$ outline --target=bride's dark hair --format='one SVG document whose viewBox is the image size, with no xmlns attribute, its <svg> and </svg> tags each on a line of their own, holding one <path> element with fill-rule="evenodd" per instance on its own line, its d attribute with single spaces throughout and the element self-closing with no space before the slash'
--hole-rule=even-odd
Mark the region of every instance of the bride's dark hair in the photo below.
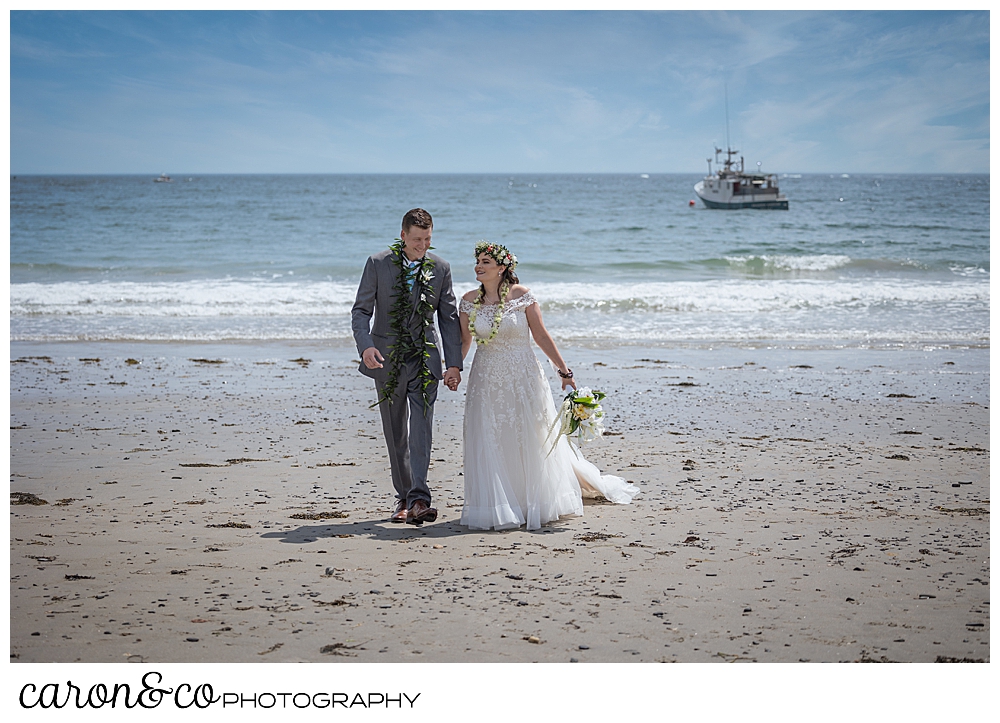
<svg viewBox="0 0 1000 723">
<path fill-rule="evenodd" d="M 500 283 L 498 288 L 502 296 L 503 289 L 505 286 L 509 289 L 510 287 L 519 283 L 518 277 L 510 267 L 505 267 L 504 274 L 501 276 Z M 479 291 L 478 302 L 481 303 L 485 300 L 486 291 L 485 286 L 481 283 Z"/>
</svg>

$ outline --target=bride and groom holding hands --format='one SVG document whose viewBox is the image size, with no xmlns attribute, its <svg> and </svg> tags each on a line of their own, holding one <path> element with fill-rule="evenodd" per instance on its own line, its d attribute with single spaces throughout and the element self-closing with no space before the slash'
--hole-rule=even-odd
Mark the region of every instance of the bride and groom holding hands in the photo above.
<svg viewBox="0 0 1000 723">
<path fill-rule="evenodd" d="M 460 523 L 474 529 L 506 529 L 526 525 L 529 531 L 565 515 L 583 515 L 583 497 L 603 498 L 616 503 L 628 503 L 639 490 L 619 477 L 605 475 L 571 448 L 567 437 L 551 438 L 556 412 L 547 380 L 530 344 L 532 338 L 556 367 L 564 390 L 577 384 L 544 325 L 538 303 L 529 289 L 521 285 L 515 273 L 517 258 L 504 246 L 483 241 L 475 247 L 475 274 L 480 286 L 456 302 L 449 263 L 429 251 L 433 227 L 431 215 L 419 207 L 404 215 L 399 238 L 390 248 L 367 259 L 352 312 L 352 329 L 361 358 L 360 371 L 374 380 L 397 501 L 390 521 L 418 525 L 438 519 L 427 480 L 432 442 L 433 410 L 440 381 L 455 392 L 462 380 L 463 361 L 474 342 L 478 346 L 468 378 L 463 429 L 464 451 L 464 501 Z M 440 343 L 433 321 L 437 315 Z"/>
</svg>

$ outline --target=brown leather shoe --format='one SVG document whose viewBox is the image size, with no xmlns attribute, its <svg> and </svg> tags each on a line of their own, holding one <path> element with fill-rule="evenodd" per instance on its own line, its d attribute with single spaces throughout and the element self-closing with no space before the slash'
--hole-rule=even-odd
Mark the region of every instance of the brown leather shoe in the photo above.
<svg viewBox="0 0 1000 723">
<path fill-rule="evenodd" d="M 408 513 L 405 500 L 398 500 L 394 513 L 390 516 L 390 522 L 395 523 L 403 523 L 407 521 Z"/>
<path fill-rule="evenodd" d="M 426 522 L 435 522 L 437 515 L 437 510 L 421 500 L 417 500 L 410 508 L 406 520 L 406 524 L 420 525 Z"/>
</svg>

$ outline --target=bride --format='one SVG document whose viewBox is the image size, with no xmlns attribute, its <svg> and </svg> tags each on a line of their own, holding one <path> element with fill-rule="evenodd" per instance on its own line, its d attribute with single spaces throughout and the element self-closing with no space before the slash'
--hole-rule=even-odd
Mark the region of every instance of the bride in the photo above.
<svg viewBox="0 0 1000 723">
<path fill-rule="evenodd" d="M 464 295 L 460 303 L 463 359 L 475 339 L 477 348 L 469 376 L 464 419 L 464 503 L 460 523 L 474 529 L 505 529 L 526 525 L 530 531 L 564 515 L 582 515 L 582 497 L 603 498 L 618 503 L 628 503 L 640 490 L 621 478 L 602 474 L 572 449 L 566 437 L 560 437 L 553 450 L 550 430 L 557 415 L 550 388 L 531 346 L 528 333 L 557 368 L 563 387 L 577 389 L 573 376 L 544 325 L 538 303 L 530 290 L 520 284 L 514 272 L 518 259 L 502 245 L 484 241 L 477 244 L 475 273 L 481 287 Z"/>
</svg>

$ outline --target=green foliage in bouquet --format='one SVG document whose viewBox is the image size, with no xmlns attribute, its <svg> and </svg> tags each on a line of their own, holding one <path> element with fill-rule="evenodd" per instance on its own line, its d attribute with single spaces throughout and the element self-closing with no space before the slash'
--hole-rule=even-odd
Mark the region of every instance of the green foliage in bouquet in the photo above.
<svg viewBox="0 0 1000 723">
<path fill-rule="evenodd" d="M 608 396 L 600 391 L 593 391 L 585 387 L 567 393 L 549 432 L 550 438 L 554 431 L 555 435 L 549 454 L 553 451 L 558 443 L 559 437 L 564 435 L 568 438 L 575 436 L 579 445 L 601 437 L 604 431 L 603 424 L 604 412 L 600 402 Z"/>
</svg>

